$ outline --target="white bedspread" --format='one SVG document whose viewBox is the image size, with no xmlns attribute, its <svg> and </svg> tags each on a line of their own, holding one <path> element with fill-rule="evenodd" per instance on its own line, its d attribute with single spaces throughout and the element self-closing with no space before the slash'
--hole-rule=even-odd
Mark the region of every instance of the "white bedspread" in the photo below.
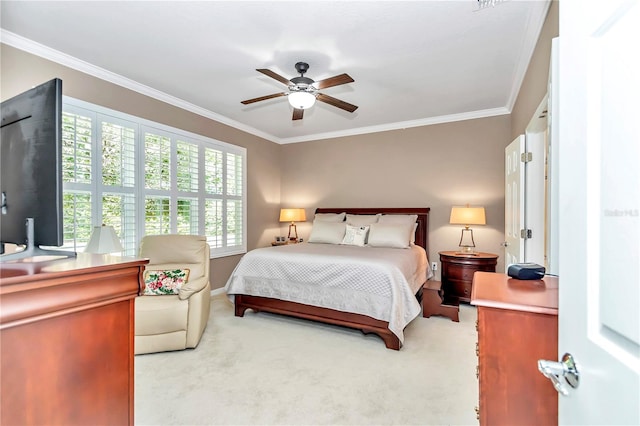
<svg viewBox="0 0 640 426">
<path fill-rule="evenodd" d="M 243 294 L 273 298 L 366 315 L 389 323 L 389 329 L 403 342 L 403 328 L 420 313 L 420 306 L 414 295 L 420 287 L 432 274 L 425 251 L 422 247 L 416 246 L 406 249 L 363 247 L 342 245 L 300 243 L 296 244 L 256 249 L 249 252 L 242 258 L 224 288 L 232 302 L 234 294 Z"/>
</svg>

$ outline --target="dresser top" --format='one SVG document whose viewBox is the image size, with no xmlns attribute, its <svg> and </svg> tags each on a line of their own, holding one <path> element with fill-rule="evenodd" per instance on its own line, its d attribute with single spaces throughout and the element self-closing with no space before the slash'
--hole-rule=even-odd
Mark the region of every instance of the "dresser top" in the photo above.
<svg viewBox="0 0 640 426">
<path fill-rule="evenodd" d="M 542 280 L 520 280 L 514 279 L 505 274 L 484 272 L 475 272 L 473 279 L 473 284 L 471 298 L 471 304 L 481 307 L 488 307 L 554 315 L 558 315 L 558 277 L 545 276 Z"/>
<path fill-rule="evenodd" d="M 132 266 L 140 266 L 148 263 L 148 259 L 97 254 L 77 253 L 77 257 L 60 258 L 56 256 L 41 256 L 8 262 L 0 263 L 0 294 L 4 286 L 37 280 L 51 279 L 62 276 L 67 277 L 71 275 L 80 275 L 88 271 L 93 272 L 114 270 Z"/>
</svg>

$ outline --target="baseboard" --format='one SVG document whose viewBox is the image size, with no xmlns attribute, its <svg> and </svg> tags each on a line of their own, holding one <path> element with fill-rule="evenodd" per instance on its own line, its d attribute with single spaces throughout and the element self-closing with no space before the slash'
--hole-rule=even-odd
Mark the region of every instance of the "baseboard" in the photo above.
<svg viewBox="0 0 640 426">
<path fill-rule="evenodd" d="M 212 297 L 215 296 L 226 293 L 224 287 L 223 287 L 221 288 L 212 289 L 210 293 Z"/>
</svg>

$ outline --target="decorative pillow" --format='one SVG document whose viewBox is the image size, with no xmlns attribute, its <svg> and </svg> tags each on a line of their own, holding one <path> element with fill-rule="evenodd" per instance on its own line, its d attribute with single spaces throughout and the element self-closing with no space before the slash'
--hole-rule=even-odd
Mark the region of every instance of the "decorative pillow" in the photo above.
<svg viewBox="0 0 640 426">
<path fill-rule="evenodd" d="M 375 247 L 408 248 L 410 245 L 410 235 L 413 228 L 413 224 L 391 224 L 375 223 L 370 226 L 368 241 L 369 246 Z"/>
<path fill-rule="evenodd" d="M 172 269 L 170 270 L 144 270 L 144 276 L 145 286 L 144 295 L 169 295 L 178 294 L 181 287 L 187 282 L 190 271 L 189 269 Z"/>
<path fill-rule="evenodd" d="M 346 224 L 343 222 L 327 222 L 314 220 L 310 236 L 308 240 L 309 243 L 317 243 L 340 244 L 345 236 Z"/>
<path fill-rule="evenodd" d="M 355 226 L 363 226 L 370 225 L 373 223 L 377 223 L 381 214 L 371 215 L 366 215 L 346 214 L 346 220 L 347 224 Z"/>
<path fill-rule="evenodd" d="M 341 244 L 347 245 L 364 246 L 367 235 L 370 227 L 368 226 L 352 226 L 348 224 L 346 226 L 346 232 Z"/>
<path fill-rule="evenodd" d="M 316 213 L 314 217 L 314 222 L 318 221 L 327 222 L 343 222 L 345 218 L 346 212 L 341 212 L 343 213 Z"/>
<path fill-rule="evenodd" d="M 392 214 L 382 215 L 379 220 L 379 223 L 396 224 L 414 224 L 412 232 L 410 238 L 410 243 L 413 244 L 415 243 L 415 232 L 417 229 L 417 215 Z"/>
</svg>

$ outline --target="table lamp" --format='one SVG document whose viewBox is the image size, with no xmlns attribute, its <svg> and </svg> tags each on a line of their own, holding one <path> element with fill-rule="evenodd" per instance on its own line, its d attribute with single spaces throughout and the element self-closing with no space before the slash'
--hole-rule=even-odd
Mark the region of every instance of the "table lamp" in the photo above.
<svg viewBox="0 0 640 426">
<path fill-rule="evenodd" d="M 281 209 L 279 222 L 291 222 L 289 228 L 288 239 L 291 241 L 298 241 L 298 237 L 297 230 L 295 223 L 296 222 L 306 221 L 306 214 L 304 209 L 300 208 L 289 208 L 285 209 Z"/>
<path fill-rule="evenodd" d="M 452 207 L 450 218 L 450 224 L 461 224 L 466 226 L 462 230 L 459 245 L 462 254 L 474 255 L 475 243 L 473 237 L 473 232 L 469 225 L 486 225 L 485 211 L 484 207 L 470 207 L 468 204 L 464 207 Z"/>
<path fill-rule="evenodd" d="M 88 243 L 84 251 L 87 253 L 93 253 L 102 254 L 118 252 L 122 252 L 123 248 L 119 240 L 113 227 L 102 224 L 102 226 L 95 226 Z"/>
</svg>

